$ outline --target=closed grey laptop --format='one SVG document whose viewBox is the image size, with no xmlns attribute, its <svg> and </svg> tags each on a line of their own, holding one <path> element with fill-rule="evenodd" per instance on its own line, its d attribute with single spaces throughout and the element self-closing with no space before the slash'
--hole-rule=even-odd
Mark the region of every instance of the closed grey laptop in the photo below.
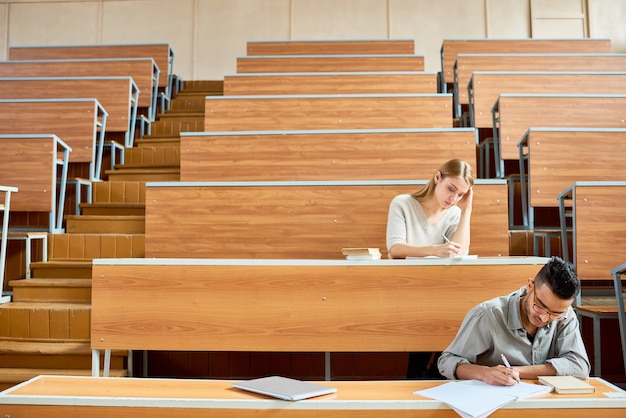
<svg viewBox="0 0 626 418">
<path fill-rule="evenodd" d="M 237 388 L 290 401 L 295 401 L 323 395 L 335 393 L 338 389 L 322 385 L 298 380 L 279 376 L 270 376 L 261 378 L 238 382 L 233 383 L 233 386 Z"/>
</svg>

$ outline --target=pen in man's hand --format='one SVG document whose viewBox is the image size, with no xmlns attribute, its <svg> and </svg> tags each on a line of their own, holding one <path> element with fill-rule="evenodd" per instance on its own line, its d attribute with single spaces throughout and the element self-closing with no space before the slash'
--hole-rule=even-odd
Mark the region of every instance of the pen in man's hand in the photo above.
<svg viewBox="0 0 626 418">
<path fill-rule="evenodd" d="M 501 354 L 501 358 L 503 363 L 504 363 L 505 367 L 509 368 L 507 369 L 512 369 L 512 368 L 508 360 L 504 354 Z M 515 379 L 518 381 L 519 383 L 519 379 Z"/>
<path fill-rule="evenodd" d="M 504 354 L 501 354 L 501 357 L 502 361 L 506 367 L 510 369 L 512 368 L 508 360 Z"/>
</svg>

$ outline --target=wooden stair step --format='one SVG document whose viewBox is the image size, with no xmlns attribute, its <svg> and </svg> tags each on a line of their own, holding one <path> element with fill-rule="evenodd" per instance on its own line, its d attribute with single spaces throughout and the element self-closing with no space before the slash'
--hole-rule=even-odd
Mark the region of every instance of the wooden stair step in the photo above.
<svg viewBox="0 0 626 418">
<path fill-rule="evenodd" d="M 119 216 L 97 215 L 84 216 L 74 215 L 69 215 L 65 217 L 66 223 L 66 233 L 70 234 L 75 233 L 83 234 L 87 233 L 96 234 L 145 234 L 145 216 Z"/>
<path fill-rule="evenodd" d="M 180 146 L 180 135 L 173 135 L 153 136 L 149 135 L 135 141 L 136 146 L 139 147 L 160 145 L 167 146 Z"/>
<path fill-rule="evenodd" d="M 139 180 L 148 181 L 180 181 L 180 166 L 175 167 L 147 167 L 129 168 L 123 167 L 112 170 L 106 170 L 105 173 L 109 181 L 135 181 Z"/>
<path fill-rule="evenodd" d="M 61 260 L 58 259 L 54 260 L 31 262 L 31 278 L 54 278 L 58 277 L 73 278 L 80 278 L 91 279 L 92 271 L 92 260 Z"/>
<path fill-rule="evenodd" d="M 67 341 L 72 340 L 82 341 L 90 339 L 90 332 L 91 304 L 84 302 L 18 302 L 14 301 L 0 305 L 0 335 L 14 339 L 46 340 L 50 339 Z"/>
<path fill-rule="evenodd" d="M 13 289 L 13 296 L 12 301 L 17 302 L 90 302 L 91 298 L 91 279 L 24 279 L 20 280 L 13 280 L 8 283 Z"/>
<path fill-rule="evenodd" d="M 13 339 L 0 339 L 0 354 L 29 354 L 52 355 L 91 355 L 90 340 L 64 340 L 60 341 L 54 340 L 35 340 Z"/>
<path fill-rule="evenodd" d="M 87 369 L 91 367 L 92 356 L 91 343 L 87 340 L 70 341 L 18 339 L 6 340 L 0 339 L 0 368 L 40 368 Z M 125 367 L 124 363 L 129 354 L 129 350 L 114 350 L 111 354 L 111 368 L 121 369 Z"/>
<path fill-rule="evenodd" d="M 145 203 L 82 203 L 80 206 L 81 212 L 83 216 L 98 215 L 125 216 L 145 216 Z"/>
</svg>

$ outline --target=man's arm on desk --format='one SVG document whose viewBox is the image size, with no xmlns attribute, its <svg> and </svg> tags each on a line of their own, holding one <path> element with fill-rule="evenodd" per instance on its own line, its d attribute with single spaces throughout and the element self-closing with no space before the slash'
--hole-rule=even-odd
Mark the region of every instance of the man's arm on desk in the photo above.
<svg viewBox="0 0 626 418">
<path fill-rule="evenodd" d="M 520 378 L 520 373 L 513 368 L 510 369 L 503 365 L 494 366 L 494 367 L 485 366 L 469 363 L 461 363 L 457 366 L 455 374 L 458 379 L 476 379 L 492 385 L 507 386 L 511 386 L 517 384 Z"/>
</svg>

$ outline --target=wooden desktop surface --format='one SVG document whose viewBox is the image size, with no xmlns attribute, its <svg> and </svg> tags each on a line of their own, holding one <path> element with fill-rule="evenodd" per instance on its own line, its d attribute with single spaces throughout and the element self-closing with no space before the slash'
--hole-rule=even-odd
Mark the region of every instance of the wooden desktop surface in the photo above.
<svg viewBox="0 0 626 418">
<path fill-rule="evenodd" d="M 69 377 L 64 376 L 40 376 L 0 393 L 0 415 L 14 417 L 46 416 L 50 418 L 71 416 L 92 417 L 118 416 L 183 417 L 217 416 L 222 417 L 274 417 L 278 416 L 301 417 L 333 416 L 348 417 L 378 417 L 383 414 L 390 417 L 429 416 L 434 417 L 452 417 L 459 416 L 445 404 L 412 393 L 446 382 L 443 381 L 319 381 L 314 383 L 336 387 L 336 393 L 298 402 L 283 401 L 233 388 L 230 380 L 214 380 Z M 596 393 L 585 395 L 561 395 L 549 394 L 514 402 L 495 412 L 493 417 L 507 417 L 526 416 L 541 408 L 544 414 L 554 417 L 592 416 L 597 417 L 623 417 L 626 407 L 626 392 L 599 378 L 591 378 L 590 383 L 596 387 Z"/>
</svg>

